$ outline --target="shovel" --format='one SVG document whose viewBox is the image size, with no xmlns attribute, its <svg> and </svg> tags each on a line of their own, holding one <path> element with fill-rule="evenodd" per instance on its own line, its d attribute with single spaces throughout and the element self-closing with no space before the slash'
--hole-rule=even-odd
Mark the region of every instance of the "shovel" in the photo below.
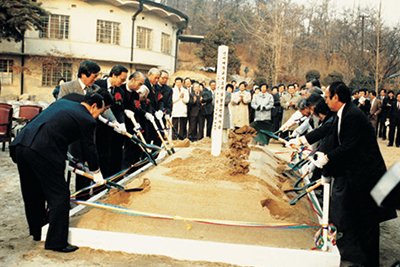
<svg viewBox="0 0 400 267">
<path fill-rule="evenodd" d="M 261 128 L 260 132 L 270 137 L 271 138 L 272 138 L 279 141 L 280 142 L 284 143 L 285 145 L 289 142 L 284 139 L 280 137 L 269 131 L 263 130 Z"/>
<path fill-rule="evenodd" d="M 167 122 L 171 127 L 174 132 L 174 133 L 177 138 L 177 139 L 181 140 L 185 140 L 184 139 L 178 132 L 171 122 L 169 118 L 168 120 L 166 120 Z"/>
<path fill-rule="evenodd" d="M 137 187 L 133 188 L 126 188 L 123 186 L 114 182 L 106 180 L 106 187 L 107 185 L 110 187 L 114 187 L 125 192 L 137 192 L 142 191 L 147 187 L 150 185 L 150 180 L 146 178 L 145 178 L 142 183 L 142 184 Z M 69 170 L 77 174 L 93 180 L 94 179 L 93 176 L 81 170 L 75 168 L 71 166 L 68 166 Z"/>
<path fill-rule="evenodd" d="M 287 181 L 282 187 L 282 191 L 286 193 L 286 192 L 295 191 L 300 191 L 304 189 L 304 187 L 298 187 L 298 186 L 308 174 L 309 172 L 309 170 L 308 170 L 293 184 L 295 185 L 291 186 L 287 183 L 290 181 Z"/>
<path fill-rule="evenodd" d="M 317 188 L 322 184 L 322 180 L 320 178 L 315 184 L 311 186 L 311 183 L 304 186 L 307 189 L 305 190 L 297 196 L 291 200 L 290 200 L 289 204 L 291 205 L 295 205 L 300 199 L 309 193 Z"/>
</svg>

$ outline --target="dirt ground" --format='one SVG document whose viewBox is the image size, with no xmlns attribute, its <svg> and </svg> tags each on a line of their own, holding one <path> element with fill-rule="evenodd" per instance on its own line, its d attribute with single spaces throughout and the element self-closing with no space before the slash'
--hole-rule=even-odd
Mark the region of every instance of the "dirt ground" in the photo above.
<svg viewBox="0 0 400 267">
<path fill-rule="evenodd" d="M 43 242 L 34 242 L 28 234 L 28 229 L 25 217 L 17 170 L 15 165 L 8 156 L 8 148 L 6 145 L 6 151 L 0 151 L 0 181 L 2 185 L 0 188 L 0 193 L 2 200 L 0 215 L 1 228 L 0 229 L 0 266 L 159 266 L 163 267 L 170 266 L 202 266 L 206 267 L 217 266 L 223 267 L 232 265 L 221 263 L 216 263 L 185 261 L 176 260 L 171 258 L 159 256 L 130 254 L 117 252 L 108 252 L 99 250 L 95 250 L 82 247 L 74 253 L 66 254 L 49 251 L 43 249 Z M 397 259 L 400 259 L 400 219 L 398 218 L 381 224 L 381 266 L 388 267 Z M 393 147 L 387 148 L 387 142 L 379 141 L 380 147 L 388 168 L 400 159 L 400 148 Z M 275 151 L 282 152 L 286 150 L 281 144 L 273 143 L 267 147 Z M 349 263 L 342 262 L 341 267 L 347 267 Z"/>
</svg>

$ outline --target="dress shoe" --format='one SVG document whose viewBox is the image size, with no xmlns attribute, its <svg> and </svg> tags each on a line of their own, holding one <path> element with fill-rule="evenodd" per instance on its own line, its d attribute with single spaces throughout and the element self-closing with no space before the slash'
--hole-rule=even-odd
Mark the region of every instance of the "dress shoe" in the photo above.
<svg viewBox="0 0 400 267">
<path fill-rule="evenodd" d="M 386 146 L 391 147 L 393 146 L 393 143 L 390 143 Z"/>
<path fill-rule="evenodd" d="M 70 245 L 67 245 L 66 247 L 59 249 L 53 249 L 53 251 L 55 251 L 65 253 L 73 252 L 79 249 L 79 247 Z"/>
<path fill-rule="evenodd" d="M 382 140 L 385 141 L 387 139 L 383 137 Z"/>
<path fill-rule="evenodd" d="M 36 241 L 41 241 L 41 233 L 37 233 L 33 234 L 33 240 Z"/>
<path fill-rule="evenodd" d="M 400 145 L 396 145 L 397 148 L 400 147 Z"/>
</svg>

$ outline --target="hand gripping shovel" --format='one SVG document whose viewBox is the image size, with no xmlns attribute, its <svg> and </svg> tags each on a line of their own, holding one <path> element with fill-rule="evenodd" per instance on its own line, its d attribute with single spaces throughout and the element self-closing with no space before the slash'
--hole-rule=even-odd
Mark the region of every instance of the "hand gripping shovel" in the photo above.
<svg viewBox="0 0 400 267">
<path fill-rule="evenodd" d="M 132 135 L 127 132 L 123 131 L 120 133 L 128 137 L 134 143 L 140 146 L 142 150 L 146 155 L 149 161 L 150 162 L 154 165 L 157 166 L 157 164 L 153 156 L 148 150 L 161 150 L 161 148 L 155 145 L 148 144 L 144 143 L 138 138 Z M 99 120 L 105 124 L 111 127 L 111 128 L 115 128 L 115 126 L 109 123 L 110 121 L 106 119 L 101 116 L 98 116 Z"/>
<path fill-rule="evenodd" d="M 114 182 L 108 180 L 104 180 L 106 181 L 106 187 L 108 184 L 108 187 L 114 187 L 125 192 L 138 192 L 142 191 L 147 187 L 150 185 L 150 180 L 146 178 L 145 178 L 142 183 L 142 184 L 137 187 L 133 188 L 126 188 L 123 186 Z M 75 168 L 71 166 L 68 166 L 69 170 L 77 174 L 93 180 L 94 179 L 93 176 L 81 170 Z"/>
<path fill-rule="evenodd" d="M 172 153 L 175 153 L 175 151 L 173 147 L 172 148 L 172 143 L 169 137 L 169 133 L 167 128 L 166 128 L 162 119 L 161 117 L 159 120 L 161 126 L 164 131 L 164 136 L 165 136 L 167 140 L 169 145 L 170 145 L 170 150 L 171 148 Z"/>
<path fill-rule="evenodd" d="M 159 138 L 161 139 L 162 143 L 166 150 L 168 154 L 168 155 L 172 155 L 172 153 L 169 147 L 166 143 L 160 132 L 160 128 L 159 130 L 158 127 L 154 119 L 154 116 L 150 121 L 152 124 L 157 133 Z"/>
</svg>

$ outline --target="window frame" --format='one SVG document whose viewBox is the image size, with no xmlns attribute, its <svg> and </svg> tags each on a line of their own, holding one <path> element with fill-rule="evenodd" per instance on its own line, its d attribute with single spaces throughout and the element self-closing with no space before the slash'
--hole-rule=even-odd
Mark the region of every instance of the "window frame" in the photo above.
<svg viewBox="0 0 400 267">
<path fill-rule="evenodd" d="M 59 63 L 43 63 L 42 66 L 42 81 L 41 85 L 47 87 L 54 86 L 58 85 L 58 79 L 63 78 L 67 81 L 72 81 L 73 65 L 72 63 L 65 62 L 61 62 Z"/>
<path fill-rule="evenodd" d="M 96 42 L 98 43 L 116 45 L 120 45 L 121 43 L 121 23 L 119 22 L 103 20 L 98 19 L 96 23 Z M 107 34 L 109 31 L 109 37 Z"/>
<path fill-rule="evenodd" d="M 0 79 L 1 85 L 12 85 L 13 83 L 13 74 L 14 60 L 10 59 L 0 59 Z M 6 71 L 1 71 L 4 69 Z"/>
<path fill-rule="evenodd" d="M 171 55 L 172 53 L 172 40 L 171 35 L 164 32 L 162 32 L 161 35 L 161 52 L 165 54 Z"/>
<path fill-rule="evenodd" d="M 136 43 L 136 47 L 141 49 L 152 50 L 153 50 L 153 36 L 154 34 L 153 29 L 140 26 L 137 26 Z"/>
<path fill-rule="evenodd" d="M 49 14 L 51 15 L 42 17 L 42 25 L 45 29 L 45 31 L 40 30 L 39 33 L 39 38 L 56 39 L 63 39 L 68 40 L 69 38 L 70 20 L 70 16 L 68 15 L 54 14 Z"/>
</svg>

